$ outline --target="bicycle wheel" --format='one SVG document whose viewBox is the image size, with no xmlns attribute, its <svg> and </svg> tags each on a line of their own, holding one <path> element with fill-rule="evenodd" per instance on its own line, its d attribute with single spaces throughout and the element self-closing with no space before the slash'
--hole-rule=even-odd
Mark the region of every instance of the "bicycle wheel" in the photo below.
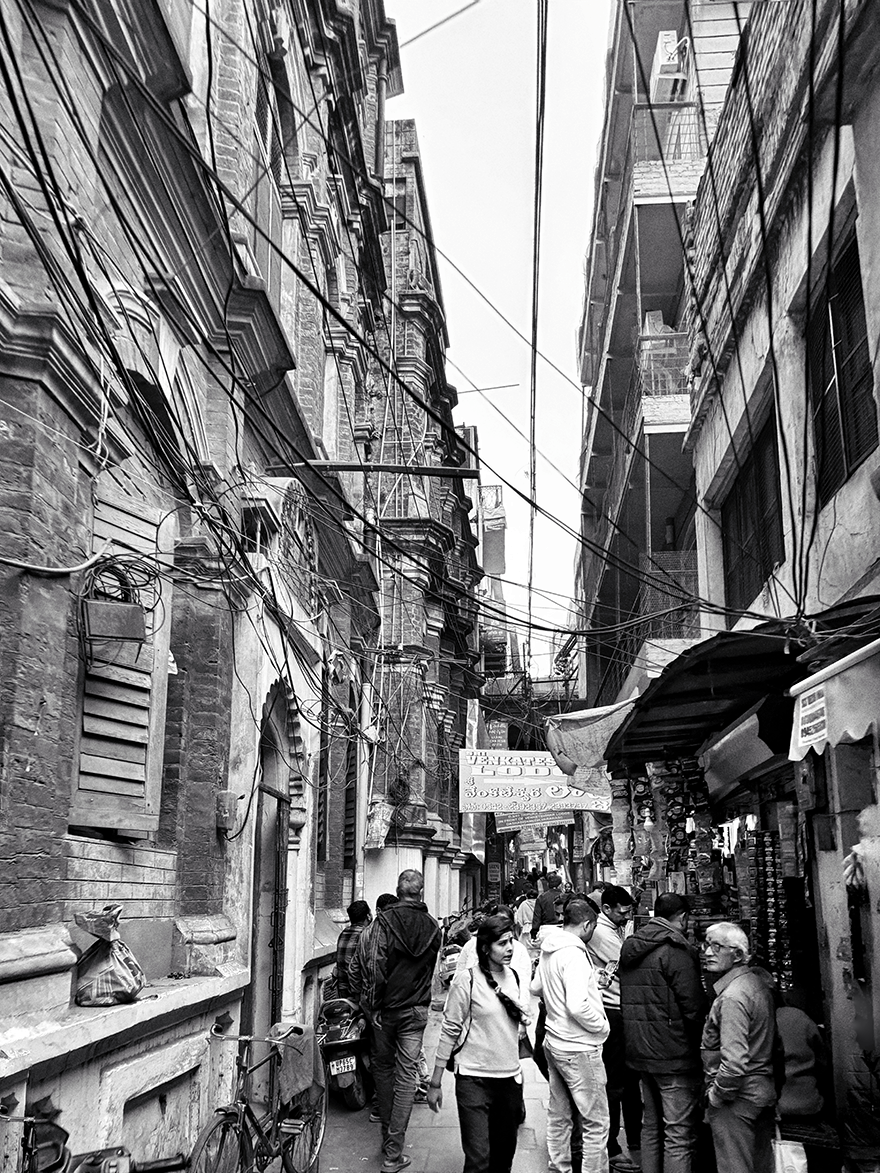
<svg viewBox="0 0 880 1173">
<path fill-rule="evenodd" d="M 232 1113 L 220 1112 L 203 1128 L 194 1146 L 189 1165 L 190 1173 L 251 1173 L 253 1166 L 253 1153 L 250 1135 L 242 1126 L 238 1116 Z"/>
<path fill-rule="evenodd" d="M 326 1123 L 326 1089 L 315 1085 L 297 1095 L 287 1106 L 280 1124 L 282 1162 L 285 1173 L 309 1173 L 315 1164 L 322 1144 Z"/>
</svg>

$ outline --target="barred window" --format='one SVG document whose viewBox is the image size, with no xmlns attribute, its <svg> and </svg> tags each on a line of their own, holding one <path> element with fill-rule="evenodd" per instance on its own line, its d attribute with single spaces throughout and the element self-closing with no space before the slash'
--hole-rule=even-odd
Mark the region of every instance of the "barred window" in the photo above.
<svg viewBox="0 0 880 1173">
<path fill-rule="evenodd" d="M 807 328 L 807 365 L 817 469 L 817 492 L 820 506 L 828 502 L 878 444 L 878 426 L 857 242 L 853 236 L 832 266 L 828 280 L 810 317 Z"/>
<path fill-rule="evenodd" d="M 775 565 L 784 559 L 784 552 L 775 413 L 763 427 L 744 462 L 721 508 L 725 592 L 727 605 L 736 610 L 745 609 L 751 604 L 772 572 Z"/>
</svg>

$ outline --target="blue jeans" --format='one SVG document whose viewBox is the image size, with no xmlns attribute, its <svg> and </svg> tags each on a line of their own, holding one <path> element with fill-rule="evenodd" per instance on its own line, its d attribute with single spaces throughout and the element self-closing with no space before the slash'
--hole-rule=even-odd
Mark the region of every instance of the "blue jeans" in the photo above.
<svg viewBox="0 0 880 1173">
<path fill-rule="evenodd" d="M 456 1092 L 462 1147 L 465 1158 L 463 1173 L 510 1173 L 517 1143 L 517 1130 L 519 1125 L 523 1100 L 522 1084 L 514 1078 L 481 1078 L 464 1075 L 456 1075 Z"/>
<path fill-rule="evenodd" d="M 550 1173 L 571 1173 L 572 1101 L 580 1117 L 582 1126 L 582 1173 L 608 1173 L 608 1154 L 609 1114 L 606 1090 L 606 1074 L 600 1045 L 579 1051 L 560 1051 L 545 1039 L 544 1047 L 548 1062 L 550 1092 L 547 1117 L 547 1139 Z"/>
<path fill-rule="evenodd" d="M 419 1063 L 423 1037 L 428 1018 L 428 1007 L 424 1006 L 395 1011 L 382 1011 L 381 1026 L 374 1026 L 373 1054 L 372 1059 L 377 1105 L 382 1124 L 384 1159 L 388 1162 L 396 1161 L 401 1156 L 418 1081 Z"/>
<path fill-rule="evenodd" d="M 701 1074 L 663 1074 L 641 1073 L 641 1085 L 644 1110 L 642 1129 L 641 1158 L 642 1173 L 692 1173 L 696 1148 L 703 1081 Z"/>
</svg>

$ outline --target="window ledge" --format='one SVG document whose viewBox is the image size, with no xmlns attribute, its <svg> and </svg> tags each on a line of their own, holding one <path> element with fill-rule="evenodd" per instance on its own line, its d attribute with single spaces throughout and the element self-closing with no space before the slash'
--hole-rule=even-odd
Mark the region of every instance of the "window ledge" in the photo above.
<svg viewBox="0 0 880 1173">
<path fill-rule="evenodd" d="M 145 1035 L 222 1003 L 244 988 L 251 978 L 247 967 L 229 965 L 219 976 L 175 980 L 167 978 L 148 985 L 137 1002 L 109 1007 L 68 1007 L 52 1015 L 30 1014 L 6 1021 L 0 1033 L 0 1081 L 38 1070 L 58 1072 Z"/>
</svg>

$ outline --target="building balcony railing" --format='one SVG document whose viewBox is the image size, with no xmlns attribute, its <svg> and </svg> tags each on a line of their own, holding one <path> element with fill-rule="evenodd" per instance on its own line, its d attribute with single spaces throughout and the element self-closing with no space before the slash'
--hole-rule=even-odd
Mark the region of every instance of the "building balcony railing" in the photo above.
<svg viewBox="0 0 880 1173">
<path fill-rule="evenodd" d="M 640 421 L 645 411 L 644 400 L 687 395 L 688 334 L 684 333 L 667 332 L 639 336 L 636 345 L 636 357 L 630 382 L 620 418 L 620 430 L 613 435 L 610 478 L 604 496 L 603 512 L 611 517 L 616 517 L 628 477 L 630 458 L 637 439 Z M 613 526 L 606 520 L 597 530 L 596 541 L 602 544 L 610 537 Z M 674 422 L 680 422 L 675 410 L 668 416 L 676 415 Z M 681 404 L 680 409 L 687 412 L 687 405 Z"/>
<path fill-rule="evenodd" d="M 688 334 L 669 331 L 639 336 L 636 341 L 636 352 L 632 376 L 625 401 L 621 425 L 624 436 L 617 436 L 618 444 L 627 447 L 635 438 L 638 422 L 643 410 L 643 399 L 687 395 Z"/>
<path fill-rule="evenodd" d="M 613 275 L 618 269 L 619 251 L 626 243 L 626 227 L 630 222 L 628 206 L 634 198 L 644 198 L 654 202 L 679 202 L 691 199 L 696 192 L 707 152 L 707 140 L 702 115 L 696 103 L 678 101 L 663 103 L 636 103 L 632 109 L 629 135 L 621 167 L 619 159 L 609 159 L 607 193 L 597 217 L 597 236 L 602 245 L 595 262 L 603 273 Z M 590 309 L 590 319 L 587 324 L 587 336 L 600 351 L 606 339 L 613 281 L 599 279 L 598 288 L 600 295 Z"/>
<path fill-rule="evenodd" d="M 685 102 L 635 104 L 632 113 L 631 148 L 633 164 L 654 164 L 670 166 L 680 163 L 700 160 L 706 155 L 706 142 L 697 104 Z"/>
<path fill-rule="evenodd" d="M 698 567 L 696 550 L 660 552 L 640 556 L 640 569 L 643 580 L 637 595 L 634 614 L 645 618 L 620 635 L 612 646 L 605 648 L 611 659 L 602 679 L 595 701 L 597 705 L 612 703 L 618 696 L 641 650 L 648 641 L 698 639 L 700 635 L 699 609 L 696 600 L 698 589 Z"/>
<path fill-rule="evenodd" d="M 684 395 L 688 394 L 687 367 L 689 355 L 687 333 L 672 331 L 640 336 L 638 340 L 636 371 L 641 395 L 651 397 L 655 396 Z"/>
</svg>

